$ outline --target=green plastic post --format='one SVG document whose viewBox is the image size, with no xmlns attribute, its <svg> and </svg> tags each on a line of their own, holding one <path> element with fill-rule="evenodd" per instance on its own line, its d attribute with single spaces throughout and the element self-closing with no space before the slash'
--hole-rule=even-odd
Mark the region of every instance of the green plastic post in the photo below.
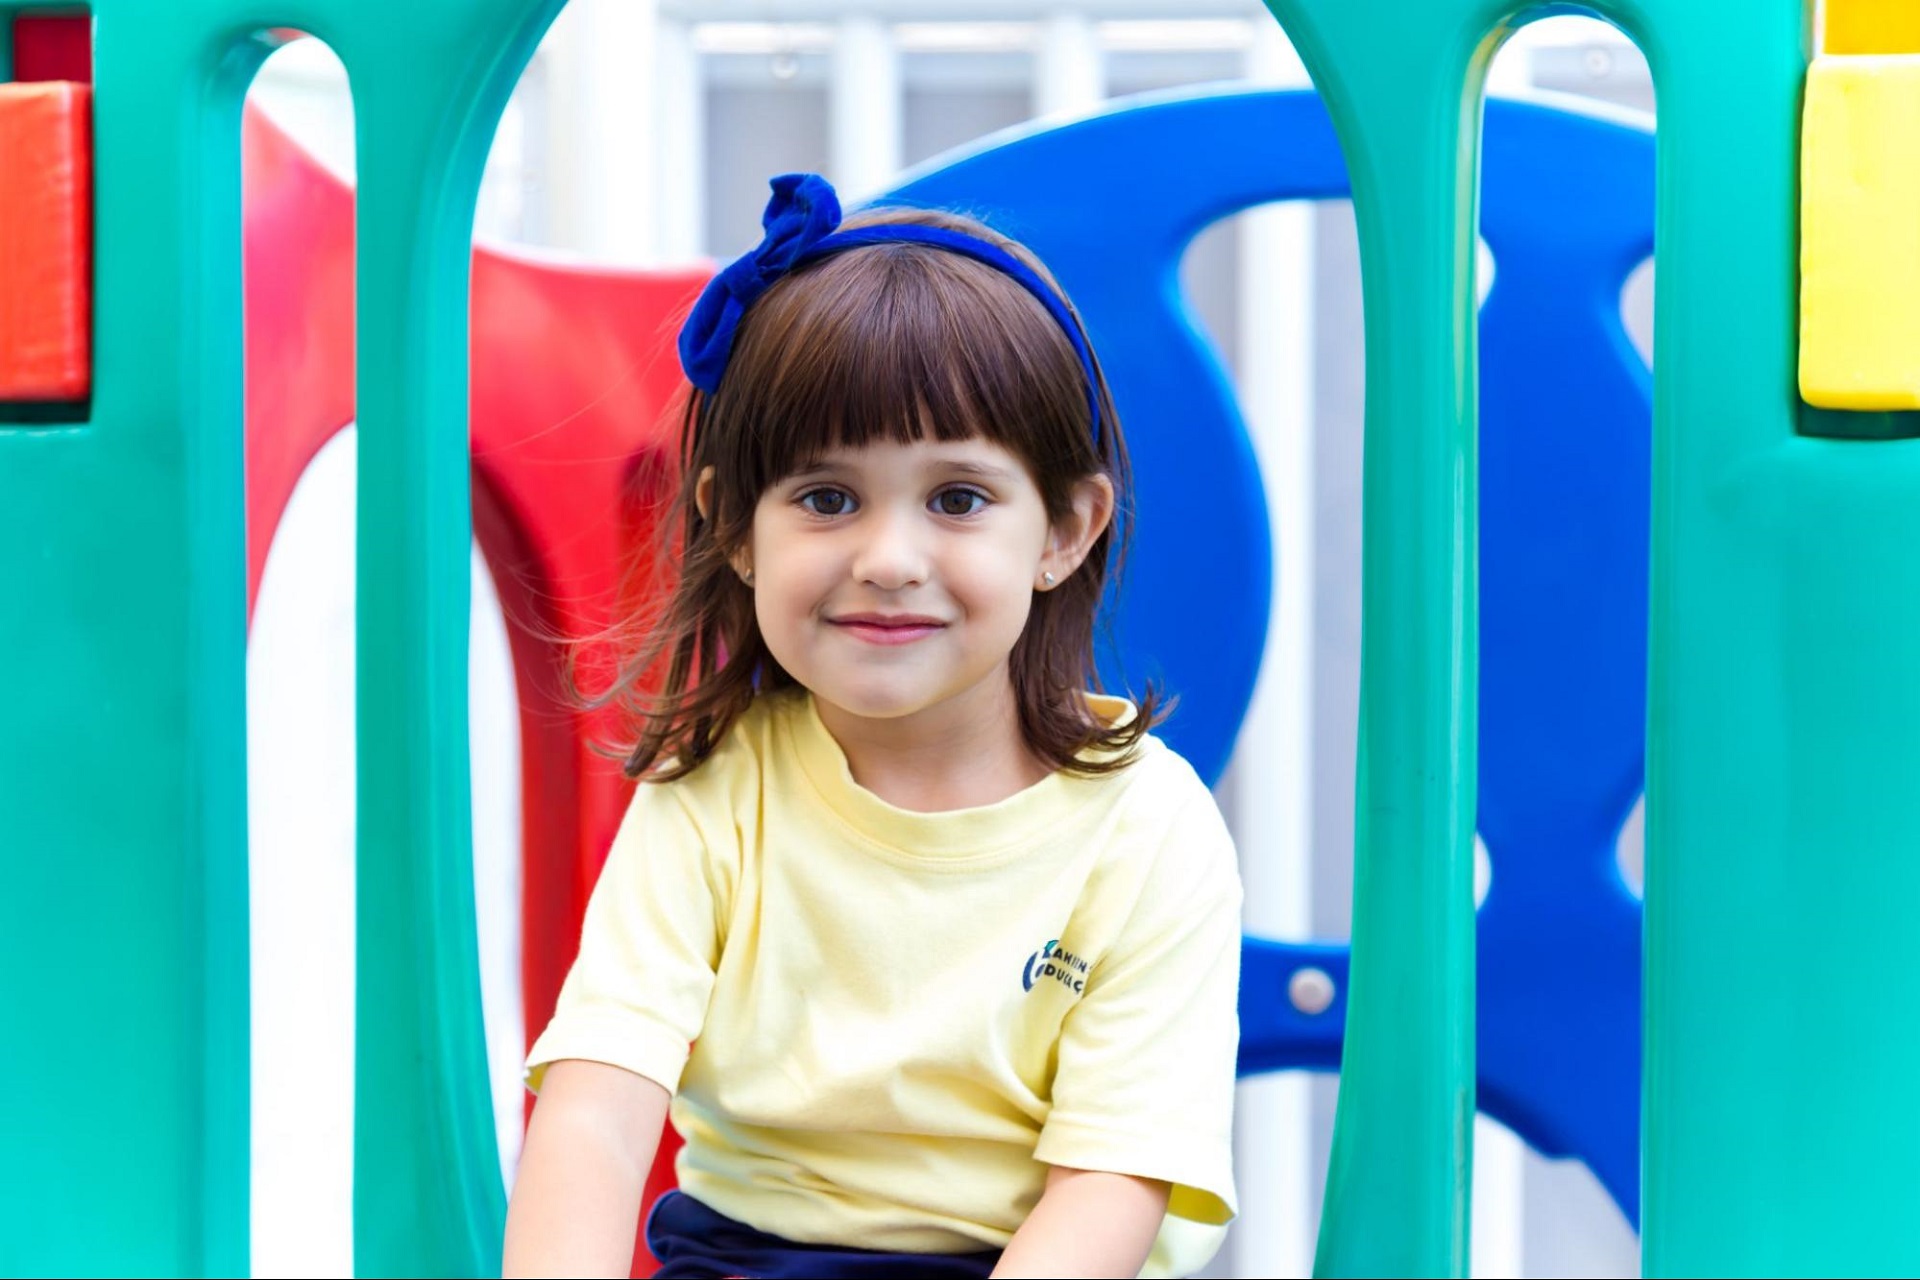
<svg viewBox="0 0 1920 1280">
<path fill-rule="evenodd" d="M 1367 347 L 1361 704 L 1352 971 L 1342 1086 L 1316 1272 L 1327 1275 L 1466 1275 L 1474 1081 L 1473 826 L 1474 822 L 1477 503 L 1474 250 L 1480 82 L 1493 41 L 1483 16 L 1428 0 L 1368 5 L 1269 0 L 1323 94 L 1348 157 L 1359 234 Z"/>
<path fill-rule="evenodd" d="M 369 1274 L 497 1274 L 504 1217 L 481 1018 L 471 872 L 469 770 L 466 733 L 470 557 L 467 324 L 472 215 L 488 146 L 507 97 L 561 0 L 443 0 L 399 11 L 364 5 L 364 20 L 334 37 L 355 91 L 358 168 L 357 272 L 359 457 L 358 544 L 358 935 L 354 1215 L 356 1271 Z"/>
</svg>

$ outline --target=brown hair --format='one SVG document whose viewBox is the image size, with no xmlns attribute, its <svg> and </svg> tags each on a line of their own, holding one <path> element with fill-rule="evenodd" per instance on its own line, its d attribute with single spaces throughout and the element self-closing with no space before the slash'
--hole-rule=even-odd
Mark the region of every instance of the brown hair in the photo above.
<svg viewBox="0 0 1920 1280">
<path fill-rule="evenodd" d="M 985 438 L 1023 459 L 1052 520 L 1068 517 L 1075 483 L 1102 473 L 1113 483 L 1119 507 L 1082 566 L 1051 591 L 1039 592 L 1009 662 L 1027 748 L 1050 766 L 1081 774 L 1111 773 L 1130 763 L 1140 741 L 1163 713 L 1157 690 L 1145 689 L 1135 718 L 1113 727 L 1092 718 L 1078 693 L 1099 687 L 1092 636 L 1110 565 L 1119 572 L 1131 474 L 1106 381 L 1095 364 L 1101 431 L 1095 441 L 1084 369 L 1066 334 L 1039 301 L 1003 272 L 954 252 L 920 244 L 888 243 L 847 250 L 803 266 L 778 282 L 753 304 L 737 331 L 725 377 L 716 393 L 690 392 L 682 417 L 679 495 L 668 528 L 679 525 L 677 584 L 625 625 L 624 655 L 611 688 L 595 702 L 619 704 L 637 726 L 636 739 L 623 749 L 626 774 L 663 781 L 688 774 L 711 755 L 756 695 L 797 685 L 768 652 L 756 623 L 751 590 L 739 580 L 728 559 L 749 537 L 755 508 L 765 490 L 838 448 L 889 440 Z M 911 223 L 959 231 L 996 243 L 1054 283 L 1030 252 L 971 219 L 944 212 L 896 208 L 853 214 L 842 226 Z M 699 476 L 712 467 L 711 511 L 703 517 L 693 500 Z"/>
</svg>

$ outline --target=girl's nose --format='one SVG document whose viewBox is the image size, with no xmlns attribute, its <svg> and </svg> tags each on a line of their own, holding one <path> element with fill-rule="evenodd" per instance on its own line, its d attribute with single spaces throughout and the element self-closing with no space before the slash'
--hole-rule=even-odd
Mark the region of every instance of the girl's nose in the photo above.
<svg viewBox="0 0 1920 1280">
<path fill-rule="evenodd" d="M 929 572 L 928 550 L 924 543 L 924 530 L 915 513 L 888 512 L 864 522 L 863 538 L 857 550 L 852 568 L 857 581 L 883 590 L 894 591 L 925 583 Z"/>
</svg>

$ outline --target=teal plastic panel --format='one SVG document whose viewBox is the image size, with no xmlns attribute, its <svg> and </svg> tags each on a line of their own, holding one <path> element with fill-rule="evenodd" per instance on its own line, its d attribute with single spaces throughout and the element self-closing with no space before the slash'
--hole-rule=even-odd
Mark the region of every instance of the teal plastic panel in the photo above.
<svg viewBox="0 0 1920 1280">
<path fill-rule="evenodd" d="M 1906 1274 L 1920 1266 L 1909 1210 L 1920 1189 L 1920 967 L 1914 963 L 1920 906 L 1920 809 L 1912 779 L 1920 765 L 1919 597 L 1920 457 L 1909 440 L 1818 439 L 1796 434 L 1797 132 L 1808 18 L 1797 0 L 1609 0 L 1580 8 L 1611 18 L 1638 41 L 1654 69 L 1660 101 L 1659 282 L 1650 639 L 1644 1264 L 1650 1274 Z M 1351 1028 L 1319 1267 L 1326 1274 L 1461 1272 L 1465 1256 L 1470 989 L 1463 797 L 1472 785 L 1472 334 L 1468 289 L 1478 67 L 1514 21 L 1572 6 L 1271 0 L 1326 95 L 1355 175 L 1368 328 L 1366 542 L 1360 811 Z"/>
<path fill-rule="evenodd" d="M 330 40 L 354 79 L 361 173 L 360 898 L 356 1265 L 362 1273 L 474 1274 L 496 1266 L 501 1202 L 485 1093 L 468 865 L 465 726 L 467 234 L 481 162 L 502 102 L 558 0 L 97 1 L 96 396 L 86 422 L 0 425 L 0 860 L 0 1018 L 22 1085 L 0 1143 L 0 1271 L 236 1274 L 248 1259 L 244 630 L 237 142 L 239 102 L 271 26 L 305 27 Z M 1920 1080 L 1920 663 L 1920 454 L 1914 441 L 1801 436 L 1794 387 L 1797 114 L 1807 41 L 1801 0 L 1610 0 L 1594 5 L 1640 40 L 1660 88 L 1659 292 L 1650 639 L 1645 1257 L 1650 1274 L 1910 1273 L 1919 1269 Z M 1356 188 L 1368 329 L 1364 683 L 1351 1037 L 1319 1267 L 1326 1274 L 1461 1274 L 1465 1267 L 1472 1097 L 1471 833 L 1474 747 L 1475 500 L 1472 263 L 1479 77 L 1521 8 L 1488 0 L 1271 0 L 1316 76 L 1346 146 Z"/>
<path fill-rule="evenodd" d="M 347 65 L 355 96 L 359 165 L 359 857 L 355 1261 L 361 1274 L 480 1274 L 496 1269 L 503 1210 L 481 1032 L 470 875 L 465 666 L 468 599 L 467 279 L 472 207 L 498 112 L 560 0 L 305 0 L 276 4 L 226 0 L 96 0 L 96 370 L 92 418 L 72 426 L 0 426 L 0 665 L 8 688 L 0 721 L 0 841 L 10 893 L 0 896 L 0 939 L 7 970 L 0 1020 L 29 1076 L 0 1148 L 0 1272 L 235 1275 L 248 1267 L 248 1028 L 238 120 L 246 84 L 269 48 L 255 32 L 293 26 L 326 38 Z"/>
</svg>

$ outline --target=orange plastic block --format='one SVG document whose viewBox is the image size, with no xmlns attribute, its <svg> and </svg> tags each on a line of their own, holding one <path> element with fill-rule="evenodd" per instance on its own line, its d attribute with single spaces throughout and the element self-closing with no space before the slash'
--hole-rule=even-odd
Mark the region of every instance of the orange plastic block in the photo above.
<svg viewBox="0 0 1920 1280">
<path fill-rule="evenodd" d="M 1912 0 L 1826 0 L 1822 52 L 1833 55 L 1920 53 L 1920 4 Z"/>
<path fill-rule="evenodd" d="M 0 195 L 0 402 L 86 400 L 91 388 L 92 198 L 91 89 L 82 83 L 50 82 L 0 83 Z"/>
</svg>

